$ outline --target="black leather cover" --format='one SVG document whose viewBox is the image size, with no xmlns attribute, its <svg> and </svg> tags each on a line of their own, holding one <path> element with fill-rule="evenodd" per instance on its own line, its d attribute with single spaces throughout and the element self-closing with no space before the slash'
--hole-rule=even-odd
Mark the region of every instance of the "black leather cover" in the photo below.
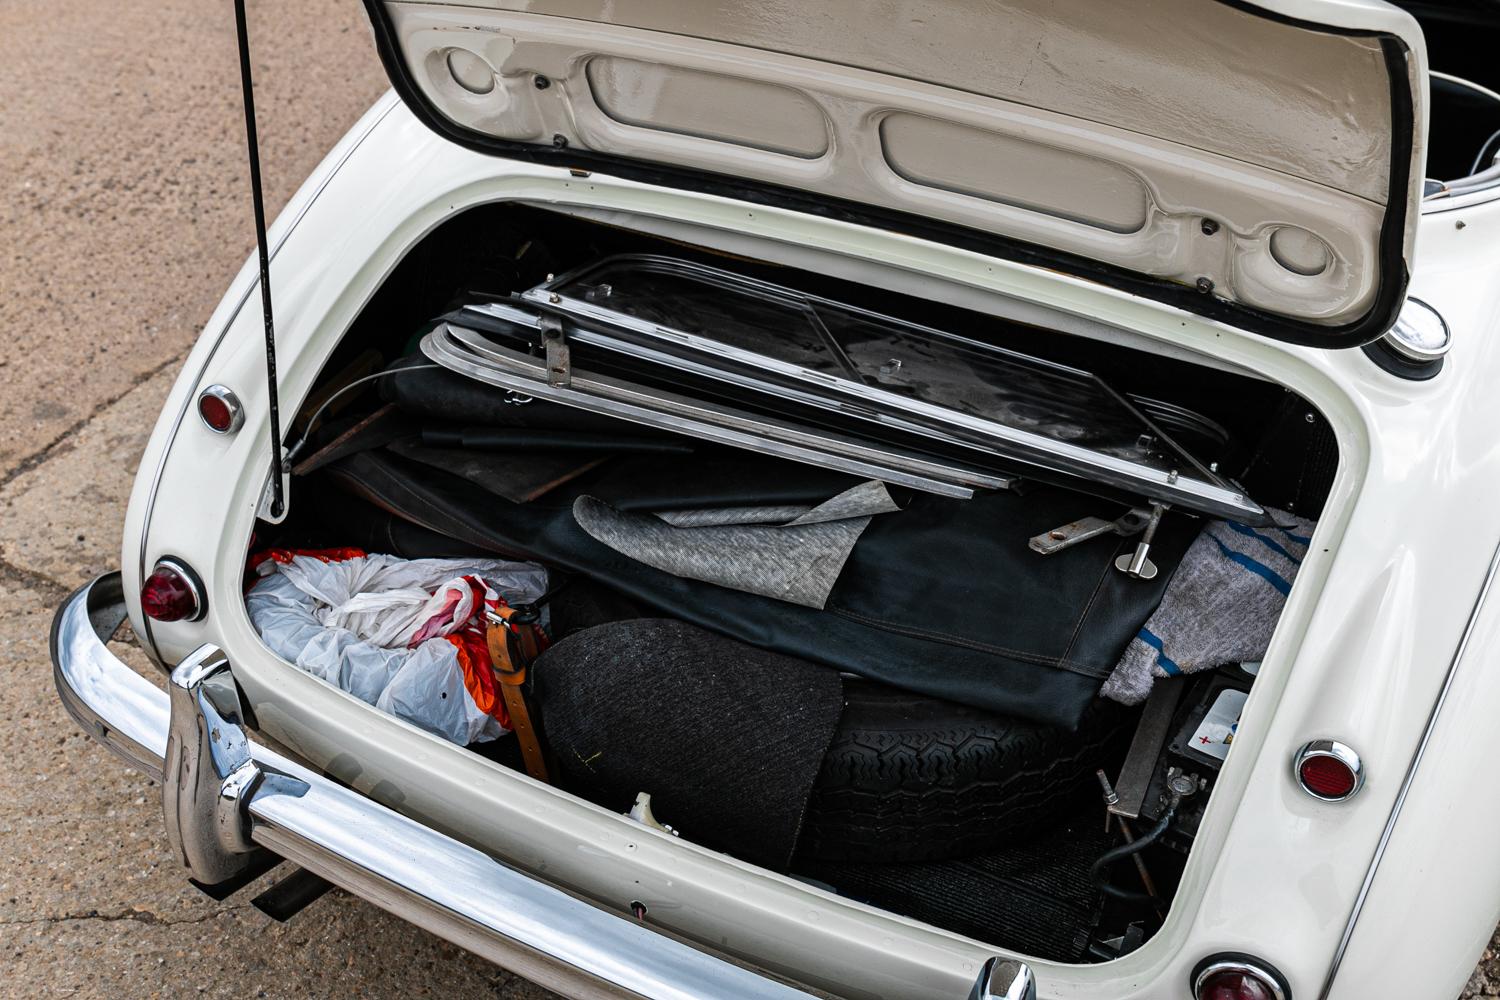
<svg viewBox="0 0 1500 1000">
<path fill-rule="evenodd" d="M 848 478 L 799 465 L 732 453 L 724 458 L 626 456 L 527 505 L 511 504 L 457 478 L 379 451 L 350 456 L 330 467 L 328 474 L 393 516 L 488 551 L 533 559 L 596 579 L 668 615 L 786 655 L 799 656 L 895 686 L 1020 717 L 1073 728 L 1124 647 L 1158 603 L 1167 580 L 1195 533 L 1196 523 L 1178 515 L 1165 518 L 1151 554 L 1163 572 L 1152 582 L 1130 579 L 1111 568 L 1115 556 L 1135 543 L 1107 535 L 1046 558 L 1027 549 L 1029 536 L 1087 514 L 1098 514 L 1100 500 L 1049 488 L 981 495 L 967 502 L 913 494 L 905 511 L 876 518 L 855 548 L 824 611 L 811 609 L 666 574 L 625 557 L 588 536 L 571 517 L 573 498 L 587 493 L 621 507 L 664 506 L 696 507 L 728 502 L 778 502 L 793 496 L 833 495 Z M 371 523 L 365 527 L 372 543 L 393 536 L 390 526 Z"/>
</svg>

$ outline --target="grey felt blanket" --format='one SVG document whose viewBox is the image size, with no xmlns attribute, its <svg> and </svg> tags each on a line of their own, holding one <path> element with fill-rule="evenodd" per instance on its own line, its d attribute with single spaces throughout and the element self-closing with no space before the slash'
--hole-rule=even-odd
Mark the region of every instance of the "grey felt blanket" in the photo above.
<svg viewBox="0 0 1500 1000">
<path fill-rule="evenodd" d="M 623 512 L 587 495 L 574 501 L 574 516 L 580 526 L 596 540 L 633 559 L 671 574 L 814 608 L 822 608 L 854 546 L 874 515 L 899 510 L 883 484 L 870 480 L 815 506 L 765 506 L 644 513 Z"/>
</svg>

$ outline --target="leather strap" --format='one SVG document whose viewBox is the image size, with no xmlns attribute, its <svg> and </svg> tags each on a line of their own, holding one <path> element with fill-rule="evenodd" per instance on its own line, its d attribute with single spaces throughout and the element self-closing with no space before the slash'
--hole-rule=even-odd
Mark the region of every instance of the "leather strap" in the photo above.
<svg viewBox="0 0 1500 1000">
<path fill-rule="evenodd" d="M 503 605 L 487 619 L 486 638 L 493 666 L 508 715 L 519 742 L 526 770 L 533 778 L 545 782 L 549 781 L 545 758 L 523 691 L 529 665 L 540 652 L 540 642 L 535 624 L 518 621 L 513 627 L 510 620 L 515 616 L 516 609 Z"/>
</svg>

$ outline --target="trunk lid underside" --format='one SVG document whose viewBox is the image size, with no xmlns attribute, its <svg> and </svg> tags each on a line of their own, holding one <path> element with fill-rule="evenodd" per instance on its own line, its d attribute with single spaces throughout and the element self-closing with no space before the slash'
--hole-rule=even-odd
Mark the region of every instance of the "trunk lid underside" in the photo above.
<svg viewBox="0 0 1500 1000">
<path fill-rule="evenodd" d="M 848 0 L 829 5 L 699 5 L 677 0 L 647 5 L 495 0 L 473 6 L 367 0 L 379 45 L 397 90 L 431 127 L 472 148 L 780 203 L 928 235 L 942 229 L 1005 256 L 1066 270 L 1286 340 L 1328 347 L 1367 343 L 1387 329 L 1404 295 L 1422 177 L 1425 55 L 1416 22 L 1388 4 L 1311 1 L 1276 4 L 1278 13 L 1240 3 L 1058 6 L 1038 0 L 931 5 L 883 18 Z"/>
</svg>

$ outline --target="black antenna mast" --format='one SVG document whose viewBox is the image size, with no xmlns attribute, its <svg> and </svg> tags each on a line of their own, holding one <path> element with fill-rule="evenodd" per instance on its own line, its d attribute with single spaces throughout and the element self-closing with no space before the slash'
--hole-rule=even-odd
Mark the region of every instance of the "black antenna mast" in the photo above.
<svg viewBox="0 0 1500 1000">
<path fill-rule="evenodd" d="M 283 460 L 279 413 L 274 325 L 270 284 L 269 259 L 259 159 L 252 77 L 246 19 L 245 0 L 234 0 L 250 178 L 258 253 L 265 339 L 266 369 L 272 464 L 272 496 L 270 513 L 273 518 L 280 518 L 285 510 L 283 478 Z"/>
</svg>

